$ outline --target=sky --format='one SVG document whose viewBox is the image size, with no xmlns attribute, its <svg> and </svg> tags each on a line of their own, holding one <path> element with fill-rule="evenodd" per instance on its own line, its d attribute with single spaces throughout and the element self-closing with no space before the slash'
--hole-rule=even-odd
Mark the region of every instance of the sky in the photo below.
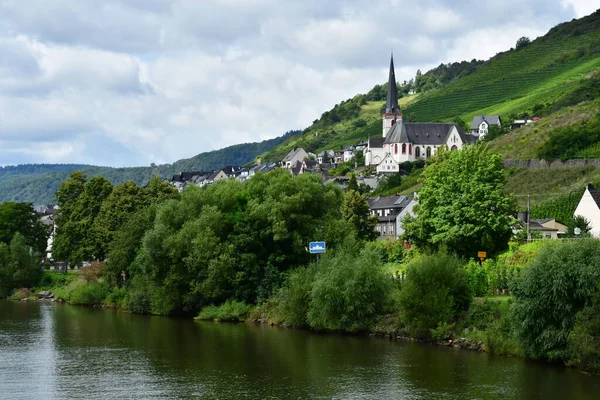
<svg viewBox="0 0 600 400">
<path fill-rule="evenodd" d="M 390 53 L 393 48 L 397 79 L 401 82 L 442 63 L 487 58 L 513 47 L 519 36 L 540 37 L 556 24 L 591 14 L 600 4 L 598 0 L 173 0 L 0 0 L 0 165 L 32 163 L 79 163 L 110 166 L 138 166 L 167 163 L 238 143 L 266 140 L 294 129 L 303 129 L 333 105 L 386 81 Z"/>
</svg>

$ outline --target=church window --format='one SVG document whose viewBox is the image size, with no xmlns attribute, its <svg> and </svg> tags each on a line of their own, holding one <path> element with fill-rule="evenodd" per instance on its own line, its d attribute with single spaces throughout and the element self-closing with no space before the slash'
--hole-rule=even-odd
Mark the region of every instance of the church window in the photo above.
<svg viewBox="0 0 600 400">
<path fill-rule="evenodd" d="M 451 148 L 451 151 L 457 150 L 457 146 L 455 145 L 454 144 Z"/>
<path fill-rule="evenodd" d="M 428 146 L 426 149 L 426 158 L 430 158 L 431 156 L 431 147 Z"/>
<path fill-rule="evenodd" d="M 409 155 L 412 155 L 412 144 L 409 144 Z"/>
<path fill-rule="evenodd" d="M 397 142 L 394 146 L 394 154 L 398 154 L 398 145 Z"/>
<path fill-rule="evenodd" d="M 420 146 L 419 148 L 418 145 L 415 149 L 415 156 L 416 158 L 420 158 L 421 156 Z"/>
<path fill-rule="evenodd" d="M 402 154 L 406 154 L 406 145 L 404 142 L 402 145 Z"/>
</svg>

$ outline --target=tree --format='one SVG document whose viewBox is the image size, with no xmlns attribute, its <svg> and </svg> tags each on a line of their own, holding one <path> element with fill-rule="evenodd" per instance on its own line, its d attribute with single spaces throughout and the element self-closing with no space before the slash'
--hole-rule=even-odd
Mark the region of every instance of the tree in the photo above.
<svg viewBox="0 0 600 400">
<path fill-rule="evenodd" d="M 508 125 L 502 126 L 500 126 L 496 124 L 491 124 L 488 129 L 488 132 L 484 135 L 483 139 L 486 143 L 487 142 L 491 141 L 506 134 L 509 130 L 509 126 Z"/>
<path fill-rule="evenodd" d="M 348 189 L 349 191 L 351 190 L 358 191 L 359 188 L 357 180 L 355 173 L 351 173 L 348 185 Z"/>
<path fill-rule="evenodd" d="M 531 43 L 531 40 L 527 37 L 523 36 L 517 40 L 515 48 L 517 49 L 515 50 L 519 50 L 527 46 Z"/>
<path fill-rule="evenodd" d="M 470 127 L 463 119 L 458 116 L 456 116 L 453 120 L 453 122 L 457 124 L 462 128 L 464 132 L 468 132 L 470 131 Z"/>
<path fill-rule="evenodd" d="M 345 194 L 341 209 L 343 218 L 351 224 L 356 229 L 358 239 L 372 240 L 376 238 L 377 234 L 374 229 L 377 222 L 377 217 L 370 215 L 370 209 L 368 204 L 364 197 L 356 190 L 350 190 Z"/>
<path fill-rule="evenodd" d="M 415 208 L 417 217 L 407 216 L 404 222 L 405 228 L 405 239 L 419 246 L 434 249 L 446 246 L 448 250 L 467 257 L 475 257 L 478 251 L 486 251 L 491 255 L 506 248 L 510 237 L 515 207 L 514 202 L 503 193 L 506 180 L 502 158 L 499 154 L 489 151 L 486 146 L 468 146 L 460 151 L 440 151 L 425 168 L 421 177 L 423 185 L 418 198 L 419 204 Z"/>
<path fill-rule="evenodd" d="M 40 270 L 37 257 L 30 251 L 30 247 L 26 242 L 25 237 L 18 233 L 11 239 L 10 246 L 4 243 L 0 243 L 0 298 L 10 295 L 11 291 L 16 288 L 27 287 L 31 287 L 37 283 L 40 275 Z"/>
<path fill-rule="evenodd" d="M 11 242 L 16 233 L 20 233 L 25 239 L 27 245 L 32 247 L 37 253 L 43 253 L 47 245 L 48 231 L 46 227 L 40 220 L 31 203 L 4 202 L 6 203 L 0 203 L 0 242 L 7 244 Z"/>
</svg>

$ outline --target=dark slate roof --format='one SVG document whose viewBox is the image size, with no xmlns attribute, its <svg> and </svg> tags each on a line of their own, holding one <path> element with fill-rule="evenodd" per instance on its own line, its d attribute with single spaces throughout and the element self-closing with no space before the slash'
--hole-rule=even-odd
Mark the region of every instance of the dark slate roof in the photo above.
<svg viewBox="0 0 600 400">
<path fill-rule="evenodd" d="M 369 137 L 369 148 L 383 148 L 383 145 L 385 141 L 385 138 L 381 136 L 382 137 Z"/>
<path fill-rule="evenodd" d="M 538 222 L 533 220 L 530 220 L 529 227 L 530 230 L 537 230 L 542 231 L 555 232 L 559 230 L 557 229 L 545 227 Z"/>
<path fill-rule="evenodd" d="M 592 184 L 588 184 L 587 187 L 587 188 L 596 204 L 600 209 L 600 188 L 594 188 Z"/>
<path fill-rule="evenodd" d="M 488 122 L 488 124 L 498 124 L 500 121 L 500 116 L 498 115 L 477 115 L 473 117 L 473 118 L 470 129 L 473 130 L 478 129 L 480 124 L 484 121 Z"/>
<path fill-rule="evenodd" d="M 445 144 L 450 133 L 453 127 L 456 127 L 458 133 L 464 143 L 472 143 L 478 139 L 472 135 L 466 134 L 458 124 L 450 123 L 407 123 L 400 121 L 391 128 L 386 137 L 384 142 L 385 144 L 396 143 L 409 143 L 423 145 L 440 145 Z"/>
<path fill-rule="evenodd" d="M 385 113 L 390 114 L 400 114 L 400 108 L 398 102 L 398 98 L 394 67 L 393 58 L 392 54 L 390 61 L 390 65 L 388 83 L 388 87 Z"/>
<path fill-rule="evenodd" d="M 307 168 L 313 168 L 317 167 L 318 164 L 317 161 L 313 160 L 304 160 L 304 162 Z"/>
<path fill-rule="evenodd" d="M 371 198 L 367 199 L 371 209 L 402 209 L 406 207 L 412 200 L 412 196 L 384 196 L 386 197 Z"/>
<path fill-rule="evenodd" d="M 242 168 L 238 166 L 227 165 L 229 166 L 225 166 L 222 170 L 225 174 L 229 175 L 233 174 Z"/>
</svg>

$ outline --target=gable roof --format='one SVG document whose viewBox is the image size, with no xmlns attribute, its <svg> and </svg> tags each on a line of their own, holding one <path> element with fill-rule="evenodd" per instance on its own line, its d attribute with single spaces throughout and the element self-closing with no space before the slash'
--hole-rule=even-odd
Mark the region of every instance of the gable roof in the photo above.
<svg viewBox="0 0 600 400">
<path fill-rule="evenodd" d="M 470 129 L 474 130 L 479 128 L 480 124 L 484 121 L 485 121 L 489 124 L 496 124 L 500 123 L 500 116 L 498 115 L 477 115 L 473 117 Z"/>
<path fill-rule="evenodd" d="M 383 145 L 385 141 L 385 138 L 381 136 L 382 137 L 369 137 L 368 146 L 370 148 L 383 148 Z"/>
<path fill-rule="evenodd" d="M 371 209 L 387 209 L 392 208 L 397 209 L 401 209 L 405 207 L 412 201 L 413 197 L 411 196 L 401 196 L 396 195 L 392 196 L 386 196 L 374 198 L 368 198 L 367 201 L 369 204 Z"/>
<path fill-rule="evenodd" d="M 283 160 L 283 162 L 287 162 L 292 160 L 297 155 L 302 151 L 302 152 L 306 153 L 303 148 L 294 148 L 289 152 Z"/>
<path fill-rule="evenodd" d="M 588 184 L 587 187 L 586 187 L 597 206 L 600 208 L 600 188 L 594 188 L 592 184 Z"/>
<path fill-rule="evenodd" d="M 456 128 L 459 135 L 464 143 L 472 143 L 477 139 L 471 135 L 467 135 L 458 124 L 452 123 L 406 123 L 401 120 L 391 128 L 386 137 L 384 142 L 385 144 L 398 143 L 409 143 L 423 145 L 441 145 L 446 143 L 447 139 L 453 128 Z"/>
</svg>

